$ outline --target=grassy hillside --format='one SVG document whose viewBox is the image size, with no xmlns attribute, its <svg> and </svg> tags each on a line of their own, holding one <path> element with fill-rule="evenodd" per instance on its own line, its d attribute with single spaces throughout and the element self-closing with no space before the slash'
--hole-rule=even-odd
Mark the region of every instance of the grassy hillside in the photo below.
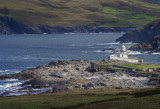
<svg viewBox="0 0 160 109">
<path fill-rule="evenodd" d="M 90 25 L 94 27 L 95 25 L 99 25 L 101 27 L 137 27 L 142 26 L 160 17 L 160 9 L 159 4 L 154 4 L 146 2 L 144 2 L 140 0 L 1 0 L 0 7 L 0 16 L 8 16 L 14 18 L 19 21 L 26 24 L 35 25 L 61 26 L 66 27 L 71 27 L 85 25 Z"/>
<path fill-rule="evenodd" d="M 66 92 L 49 94 L 29 95 L 18 96 L 8 97 L 0 97 L 0 109 L 159 109 L 160 105 L 160 87 L 154 87 L 156 88 L 140 89 L 136 90 L 130 89 L 117 89 L 119 90 L 111 89 L 100 89 L 96 90 L 80 91 Z"/>
</svg>

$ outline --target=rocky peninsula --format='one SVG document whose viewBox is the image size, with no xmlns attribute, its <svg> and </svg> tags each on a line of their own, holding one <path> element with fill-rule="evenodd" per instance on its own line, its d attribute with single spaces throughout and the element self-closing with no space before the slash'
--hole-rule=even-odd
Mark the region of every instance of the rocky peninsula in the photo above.
<svg viewBox="0 0 160 109">
<path fill-rule="evenodd" d="M 118 42 L 124 43 L 129 42 L 130 42 L 139 43 L 135 45 L 130 48 L 132 50 L 147 51 L 152 51 L 159 52 L 160 50 L 160 31 L 159 33 L 160 27 L 160 19 L 157 20 L 148 24 L 143 27 L 136 29 L 132 31 L 130 31 L 125 34 L 121 37 L 116 40 Z"/>
<path fill-rule="evenodd" d="M 118 42 L 124 43 L 128 42 L 141 43 L 146 43 L 144 42 L 148 43 L 156 37 L 160 35 L 160 31 L 159 33 L 160 27 L 160 19 L 157 20 L 152 22 L 144 26 L 145 27 L 138 28 L 134 30 L 128 32 L 121 37 L 116 40 Z"/>
<path fill-rule="evenodd" d="M 93 64 L 103 65 L 106 64 L 112 65 L 119 64 L 117 65 L 124 64 L 128 64 L 130 63 L 124 61 L 108 60 L 89 61 L 85 60 L 72 60 L 68 61 L 64 60 L 61 60 L 57 61 L 53 61 L 49 63 L 46 65 L 39 66 L 35 68 L 28 69 L 12 75 L 4 75 L 0 76 L 0 79 L 17 78 L 15 79 L 24 80 L 28 80 L 23 84 L 21 86 L 29 89 L 36 88 L 50 88 L 52 93 L 53 92 L 71 90 L 89 89 L 106 88 L 112 89 L 133 88 L 141 88 L 153 86 L 159 84 L 159 81 L 154 81 L 150 79 L 153 77 L 159 77 L 159 73 L 136 73 L 133 71 L 126 70 L 118 68 L 110 68 L 106 67 L 105 69 L 99 70 L 93 68 Z"/>
</svg>

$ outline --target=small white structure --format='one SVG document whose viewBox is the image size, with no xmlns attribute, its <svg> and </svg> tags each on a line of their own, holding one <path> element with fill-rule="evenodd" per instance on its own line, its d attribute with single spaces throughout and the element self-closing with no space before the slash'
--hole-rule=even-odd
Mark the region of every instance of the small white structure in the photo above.
<svg viewBox="0 0 160 109">
<path fill-rule="evenodd" d="M 120 51 L 121 52 L 116 53 L 118 54 L 113 55 L 109 55 L 109 59 L 114 60 L 126 61 L 132 63 L 143 63 L 143 60 L 139 60 L 139 59 L 127 54 L 127 51 L 125 46 L 123 44 L 122 47 Z"/>
</svg>

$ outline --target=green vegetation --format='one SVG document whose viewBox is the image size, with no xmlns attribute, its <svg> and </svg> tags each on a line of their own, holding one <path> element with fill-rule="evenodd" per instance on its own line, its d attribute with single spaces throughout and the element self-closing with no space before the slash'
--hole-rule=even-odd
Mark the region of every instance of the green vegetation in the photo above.
<svg viewBox="0 0 160 109">
<path fill-rule="evenodd" d="M 51 94 L 51 93 L 46 94 L 30 95 L 17 96 L 7 97 L 0 97 L 0 109 L 159 109 L 160 105 L 159 100 L 160 102 L 160 87 L 153 87 L 155 88 L 140 89 L 136 90 L 130 89 L 102 89 L 77 91 L 67 92 L 55 93 Z"/>
<path fill-rule="evenodd" d="M 151 77 L 151 80 L 159 80 L 160 82 L 160 77 Z"/>
<path fill-rule="evenodd" d="M 102 70 L 111 70 L 109 69 L 114 70 L 128 71 L 137 72 L 135 73 L 150 74 L 155 74 L 156 70 L 157 72 L 156 68 L 160 68 L 160 65 L 150 64 L 109 64 L 107 63 L 103 65 L 96 66 L 95 69 Z M 152 71 L 148 71 L 149 69 L 154 70 Z"/>
<path fill-rule="evenodd" d="M 138 73 L 150 74 L 154 74 L 155 72 L 143 71 L 135 71 Z"/>
<path fill-rule="evenodd" d="M 0 6 L 0 10 L 5 10 L 3 9 L 9 10 L 9 14 L 4 14 L 0 11 L 0 16 L 8 16 L 14 18 L 19 21 L 27 24 L 34 25 L 43 25 L 56 26 L 71 27 L 85 25 L 90 25 L 94 27 L 95 25 L 99 25 L 101 27 L 139 27 L 144 25 L 160 17 L 160 9 L 159 4 L 150 3 L 144 2 L 140 0 L 1 0 Z"/>
<path fill-rule="evenodd" d="M 125 10 L 121 10 L 116 8 L 110 7 L 104 7 L 103 9 L 102 7 L 102 12 L 109 14 L 116 15 L 123 15 L 121 16 L 126 15 L 133 14 L 133 12 L 131 11 Z"/>
<path fill-rule="evenodd" d="M 131 1 L 133 2 L 137 5 L 142 6 L 149 9 L 149 10 L 153 10 L 158 12 L 160 8 L 159 3 L 157 4 L 146 3 L 145 1 L 145 3 L 141 1 L 133 0 L 135 1 Z"/>
<path fill-rule="evenodd" d="M 127 69 L 115 67 L 111 65 L 112 66 L 105 66 L 107 67 L 103 66 L 96 67 L 96 69 L 108 69 L 121 70 L 125 70 Z"/>
<path fill-rule="evenodd" d="M 140 69 L 144 69 L 151 68 L 155 69 L 156 68 L 160 68 L 160 65 L 156 65 L 152 64 L 154 65 L 144 64 L 121 64 L 123 65 L 119 65 L 122 66 L 131 68 Z"/>
</svg>

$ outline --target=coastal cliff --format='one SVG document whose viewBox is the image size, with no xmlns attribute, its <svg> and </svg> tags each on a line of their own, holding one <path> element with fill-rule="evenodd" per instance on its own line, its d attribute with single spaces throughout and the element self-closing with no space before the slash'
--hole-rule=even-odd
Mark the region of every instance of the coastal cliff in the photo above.
<svg viewBox="0 0 160 109">
<path fill-rule="evenodd" d="M 160 20 L 157 20 L 153 22 L 148 24 L 141 28 L 131 31 L 128 32 L 124 35 L 116 40 L 118 42 L 124 43 L 128 42 L 141 43 L 147 42 L 147 43 L 149 42 L 157 36 L 160 35 L 160 30 L 159 32 L 160 28 Z"/>
<path fill-rule="evenodd" d="M 127 33 L 115 41 L 123 43 L 129 42 L 140 43 L 138 44 L 137 44 L 131 47 L 130 49 L 133 50 L 148 51 L 148 50 L 151 51 L 160 51 L 160 30 L 159 32 L 160 28 L 160 20 L 157 20 L 147 25 L 142 28 L 137 29 L 132 31 L 127 32 Z"/>
<path fill-rule="evenodd" d="M 84 26 L 68 27 L 63 27 L 59 26 L 55 27 L 49 26 L 33 26 L 21 23 L 12 18 L 6 17 L 0 17 L 0 34 L 41 34 L 45 33 L 49 34 L 58 33 L 94 33 L 105 32 L 103 33 L 108 32 L 126 32 L 130 30 L 132 30 L 132 28 L 112 28 L 98 27 L 98 26 L 93 28 L 92 26 Z"/>
</svg>

